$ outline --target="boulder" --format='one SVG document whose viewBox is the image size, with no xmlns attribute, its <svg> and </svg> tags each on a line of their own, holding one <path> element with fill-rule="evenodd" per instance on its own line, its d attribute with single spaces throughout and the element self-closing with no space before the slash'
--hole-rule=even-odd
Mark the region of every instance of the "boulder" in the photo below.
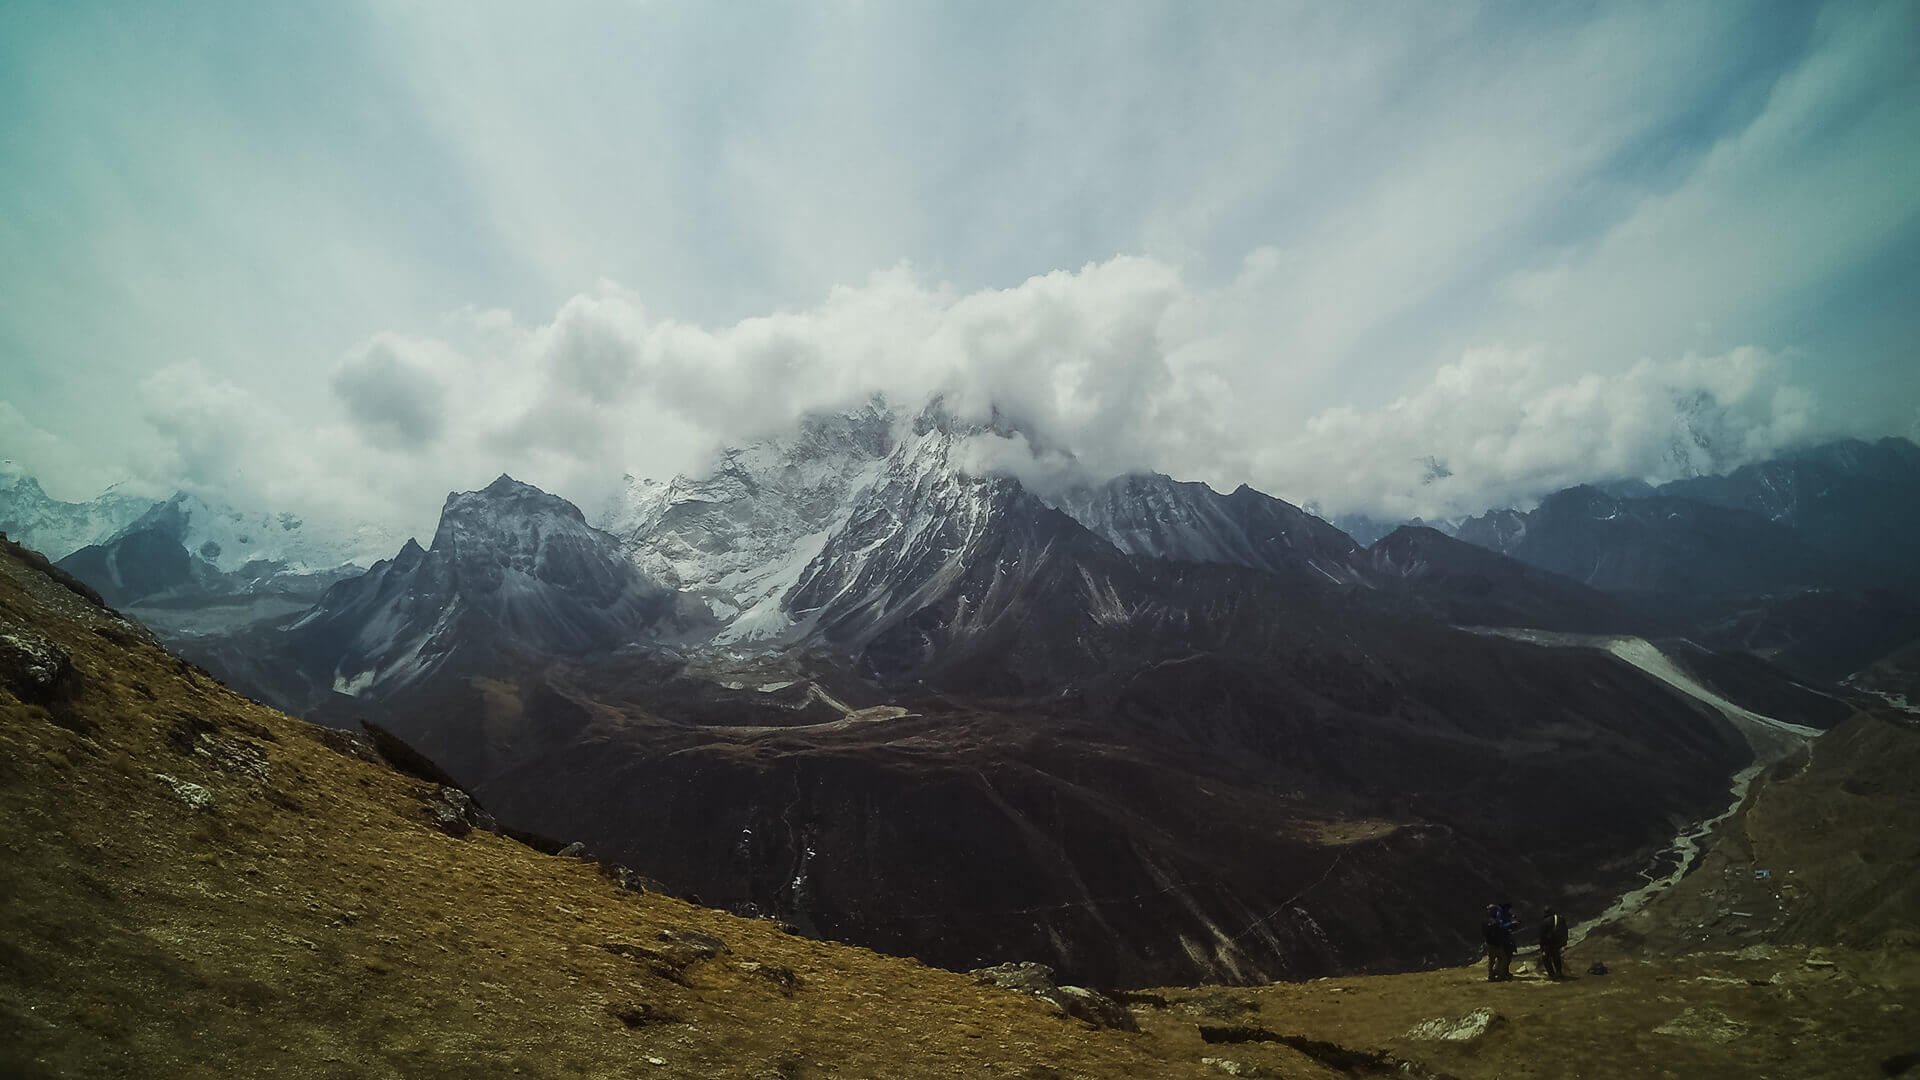
<svg viewBox="0 0 1920 1080">
<path fill-rule="evenodd" d="M 1049 966 L 1033 962 L 1019 962 L 978 969 L 971 972 L 977 982 L 1032 995 L 1050 1003 L 1064 1015 L 1095 1026 L 1127 1031 L 1138 1031 L 1137 1021 L 1125 1006 L 1103 994 L 1080 987 L 1056 985 L 1052 979 L 1052 970 Z"/>
<path fill-rule="evenodd" d="M 714 936 L 697 931 L 685 929 L 661 930 L 656 935 L 657 939 L 699 959 L 708 959 L 731 951 L 724 941 Z"/>
<path fill-rule="evenodd" d="M 1733 1018 L 1715 1007 L 1689 1007 L 1667 1022 L 1655 1028 L 1655 1033 L 1676 1037 L 1722 1044 L 1733 1042 L 1746 1034 L 1749 1025 Z"/>
<path fill-rule="evenodd" d="M 458 787 L 439 785 L 432 788 L 424 801 L 428 819 L 439 830 L 455 837 L 465 837 L 475 828 L 498 832 L 498 822 L 466 792 Z"/>
<path fill-rule="evenodd" d="M 33 631 L 0 622 L 0 683 L 24 702 L 44 705 L 61 695 L 63 688 L 75 676 L 69 655 L 51 640 Z"/>
<path fill-rule="evenodd" d="M 1413 1039 L 1463 1042 L 1478 1038 L 1486 1033 L 1490 1026 L 1502 1021 L 1503 1017 L 1486 1008 L 1481 1008 L 1458 1018 L 1435 1018 L 1421 1022 L 1408 1031 L 1406 1037 Z"/>
<path fill-rule="evenodd" d="M 657 882 L 623 865 L 610 863 L 601 863 L 601 872 L 622 889 L 636 893 L 658 892 L 664 893 L 664 888 Z"/>
<path fill-rule="evenodd" d="M 202 785 L 177 778 L 167 774 L 153 773 L 154 777 L 164 784 L 171 795 L 193 810 L 204 810 L 213 803 L 212 791 Z"/>
</svg>

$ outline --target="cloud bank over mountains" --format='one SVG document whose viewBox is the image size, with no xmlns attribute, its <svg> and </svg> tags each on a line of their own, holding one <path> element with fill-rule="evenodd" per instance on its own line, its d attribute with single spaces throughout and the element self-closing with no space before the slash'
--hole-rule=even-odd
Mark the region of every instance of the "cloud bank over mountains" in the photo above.
<svg viewBox="0 0 1920 1080">
<path fill-rule="evenodd" d="M 1200 290 L 1158 261 L 1134 256 L 1037 277 L 1012 288 L 968 293 L 928 285 L 904 267 L 834 291 L 821 305 L 710 329 L 651 315 L 641 299 L 610 284 L 570 300 L 547 322 L 524 326 L 502 312 L 465 313 L 440 338 L 377 334 L 335 367 L 327 423 L 305 427 L 236 384 L 195 365 L 164 369 L 140 388 L 159 441 L 145 477 L 160 487 L 166 478 L 272 505 L 311 505 L 428 532 L 441 495 L 506 471 L 591 506 L 630 468 L 696 472 L 712 449 L 778 431 L 808 411 L 853 408 L 877 393 L 910 410 L 939 393 L 953 412 L 983 419 L 996 408 L 1032 441 L 980 448 L 979 469 L 1013 472 L 1042 487 L 1147 468 L 1229 489 L 1241 481 L 1330 513 L 1363 512 L 1382 517 L 1455 515 L 1528 499 L 1574 482 L 1630 476 L 1661 479 L 1731 468 L 1840 427 L 1793 378 L 1792 363 L 1756 349 L 1642 361 L 1617 374 L 1570 373 L 1542 349 L 1477 348 L 1440 367 L 1425 385 L 1375 408 L 1312 409 L 1303 395 L 1250 400 L 1241 392 L 1247 369 L 1264 361 L 1260 339 L 1237 335 L 1258 295 L 1240 287 Z"/>
<path fill-rule="evenodd" d="M 1463 513 L 1589 479 L 1723 468 L 1820 436 L 1920 432 L 1920 190 L 1920 13 L 1892 3 L 1480 8 L 1130 6 L 1094 14 L 1039 8 L 825 6 L 749 15 L 709 5 L 582 5 L 566 10 L 331 7 L 321 18 L 108 5 L 26 12 L 0 41 L 0 82 L 19 109 L 0 147 L 0 244 L 0 448 L 73 499 L 120 479 L 426 530 L 446 490 L 475 487 L 503 469 L 588 504 L 626 469 L 660 476 L 698 467 L 711 448 L 880 391 L 908 406 L 933 391 L 974 412 L 993 402 L 1090 473 L 1146 468 L 1384 517 Z"/>
</svg>

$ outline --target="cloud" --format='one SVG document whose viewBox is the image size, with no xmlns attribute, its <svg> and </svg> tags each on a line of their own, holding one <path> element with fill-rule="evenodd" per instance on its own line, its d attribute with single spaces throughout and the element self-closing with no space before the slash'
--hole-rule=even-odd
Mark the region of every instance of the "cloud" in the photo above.
<svg viewBox="0 0 1920 1080">
<path fill-rule="evenodd" d="M 1813 394 L 1790 381 L 1792 368 L 1781 358 L 1747 347 L 1714 357 L 1691 355 L 1662 363 L 1644 359 L 1620 374 L 1565 376 L 1539 350 L 1477 349 L 1440 368 L 1428 385 L 1377 410 L 1331 409 L 1316 415 L 1297 435 L 1270 446 L 1254 467 L 1268 489 L 1336 514 L 1360 512 L 1388 519 L 1457 517 L 1493 506 L 1529 504 L 1542 495 L 1576 483 L 1631 478 L 1654 482 L 1729 470 L 1840 429 L 1820 418 Z"/>
<path fill-rule="evenodd" d="M 626 470 L 655 475 L 696 468 L 711 448 L 774 433 L 807 412 L 854 407 L 877 392 L 910 409 L 938 393 L 951 411 L 983 420 L 996 413 L 1022 431 L 1022 443 L 974 446 L 964 464 L 977 471 L 1007 471 L 1050 485 L 1150 468 L 1228 489 L 1242 482 L 1335 513 L 1362 511 L 1382 516 L 1451 516 L 1530 499 L 1570 483 L 1630 476 L 1658 480 L 1733 467 L 1848 426 L 1822 415 L 1793 358 L 1745 346 L 1720 354 L 1642 360 L 1611 374 L 1571 369 L 1547 347 L 1480 346 L 1439 367 L 1424 386 L 1375 408 L 1277 409 L 1240 393 L 1245 375 L 1257 371 L 1269 388 L 1285 378 L 1265 351 L 1258 316 L 1270 260 L 1256 252 L 1241 277 L 1221 288 L 1197 287 L 1170 264 L 1129 256 L 1035 277 L 1010 288 L 960 292 L 900 267 L 830 293 L 819 305 L 710 328 L 652 315 L 638 297 L 609 283 L 561 304 L 550 321 L 529 326 L 476 316 L 462 341 L 408 341 L 412 354 L 432 356 L 453 417 L 431 454 L 370 473 L 437 477 L 442 488 L 468 485 L 506 468 L 591 506 Z M 377 342 L 351 353 L 341 372 L 359 373 Z M 396 453 L 406 448 L 389 443 L 367 453 Z"/>
<path fill-rule="evenodd" d="M 1657 480 L 1734 467 L 1849 426 L 1823 413 L 1793 356 L 1750 348 L 1637 362 L 1616 373 L 1570 370 L 1547 347 L 1480 346 L 1439 367 L 1423 386 L 1379 406 L 1280 410 L 1240 392 L 1249 371 L 1277 384 L 1258 319 L 1271 260 L 1256 252 L 1235 282 L 1207 289 L 1161 261 L 1129 256 L 1039 276 L 1009 288 L 962 292 L 900 267 L 833 291 L 817 305 L 708 328 L 652 314 L 637 296 L 610 283 L 561 303 L 549 320 L 526 326 L 498 312 L 468 312 L 446 323 L 444 338 L 381 333 L 347 351 L 332 371 L 333 409 L 302 419 L 198 363 L 167 366 L 139 388 L 153 442 L 140 474 L 150 488 L 178 486 L 248 505 L 429 535 L 442 497 L 506 471 L 594 509 L 628 472 L 657 476 L 699 469 L 714 447 L 775 432 L 809 411 L 855 407 L 877 392 L 910 409 L 938 393 L 959 415 L 1010 420 L 1022 436 L 972 445 L 961 464 L 975 471 L 1007 471 L 1046 488 L 1149 468 L 1229 489 L 1243 482 L 1329 513 L 1446 517 L 1529 500 L 1569 483 L 1631 476 Z M 0 410 L 0 433 L 54 454 L 15 411 Z"/>
<path fill-rule="evenodd" d="M 350 356 L 336 369 L 330 384 L 353 422 L 382 444 L 413 450 L 426 447 L 438 440 L 445 422 L 446 389 L 438 369 L 446 366 L 435 343 L 403 339 L 395 335 L 380 335 Z"/>
<path fill-rule="evenodd" d="M 84 501 L 95 497 L 110 485 L 126 478 L 119 470 L 99 460 L 97 456 L 38 426 L 10 401 L 0 399 L 0 460 L 0 483 L 12 471 L 34 476 L 51 497 L 68 501 Z"/>
</svg>

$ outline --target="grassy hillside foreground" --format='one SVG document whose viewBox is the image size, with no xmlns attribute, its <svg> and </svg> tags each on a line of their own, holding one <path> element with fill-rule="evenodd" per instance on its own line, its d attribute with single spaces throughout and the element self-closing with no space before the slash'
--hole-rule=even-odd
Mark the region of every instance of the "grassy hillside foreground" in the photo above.
<svg viewBox="0 0 1920 1080">
<path fill-rule="evenodd" d="M 590 862 L 551 856 L 482 830 L 451 837 L 429 821 L 436 787 L 355 755 L 343 740 L 234 695 L 163 651 L 141 632 L 9 553 L 0 553 L 0 1075 L 31 1077 L 860 1077 L 1829 1076 L 1885 1075 L 1920 1045 L 1912 937 L 1891 930 L 1860 950 L 1762 946 L 1657 960 L 1607 954 L 1616 973 L 1557 985 L 1530 978 L 1489 987 L 1470 969 L 1242 989 L 1186 988 L 1132 996 L 1141 1032 L 1100 1029 L 1060 1016 L 1043 1001 L 909 961 L 786 934 L 778 927 L 619 887 Z M 52 674 L 41 660 L 61 655 L 68 666 Z"/>
</svg>

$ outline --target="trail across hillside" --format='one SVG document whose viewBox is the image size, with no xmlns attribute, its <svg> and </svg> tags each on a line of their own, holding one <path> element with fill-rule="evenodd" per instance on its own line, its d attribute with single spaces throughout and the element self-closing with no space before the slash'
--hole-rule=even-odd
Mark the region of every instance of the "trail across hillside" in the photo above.
<svg viewBox="0 0 1920 1080">
<path fill-rule="evenodd" d="M 1764 769 L 1802 747 L 1821 733 L 1816 729 L 1765 716 L 1728 701 L 1687 674 L 1654 644 L 1638 636 L 1587 635 L 1506 628 L 1485 628 L 1477 631 L 1547 646 L 1596 648 L 1610 653 L 1652 677 L 1719 711 L 1748 740 L 1754 755 L 1752 763 L 1732 776 L 1727 809 L 1677 835 L 1672 844 L 1658 853 L 1643 875 L 1647 883 L 1625 894 L 1600 915 L 1573 928 L 1570 939 L 1576 943 L 1596 928 L 1632 915 L 1653 898 L 1679 881 L 1692 867 L 1704 838 L 1742 806 L 1753 781 Z"/>
</svg>

